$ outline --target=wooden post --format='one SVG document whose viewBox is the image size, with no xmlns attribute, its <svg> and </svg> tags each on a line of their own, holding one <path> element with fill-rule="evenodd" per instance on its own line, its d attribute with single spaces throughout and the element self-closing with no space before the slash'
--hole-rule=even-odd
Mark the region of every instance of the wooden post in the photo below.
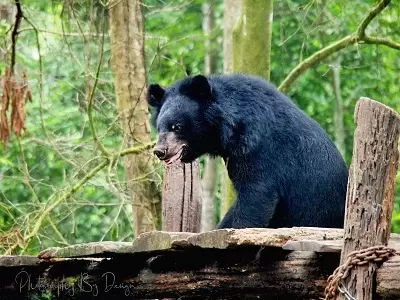
<svg viewBox="0 0 400 300">
<path fill-rule="evenodd" d="M 346 201 L 346 209 L 344 227 L 344 244 L 340 262 L 343 263 L 349 253 L 353 251 L 362 249 L 377 245 L 387 245 L 391 229 L 391 219 L 394 196 L 394 186 L 398 163 L 398 145 L 400 122 L 400 118 L 398 114 L 388 107 L 371 99 L 361 98 L 356 105 L 355 114 L 355 122 L 357 126 L 355 133 L 352 163 L 350 167 Z M 367 264 L 362 266 L 358 266 L 352 270 L 350 275 L 343 282 L 344 286 L 353 297 L 358 300 L 372 299 L 373 295 L 374 277 L 376 266 L 372 264 Z M 346 299 L 344 295 L 340 294 L 339 299 Z"/>
<path fill-rule="evenodd" d="M 199 165 L 197 160 L 190 164 L 174 163 L 173 165 L 165 167 L 164 178 L 164 183 L 162 197 L 162 231 L 183 232 L 199 232 L 200 230 L 201 203 L 200 199 L 201 191 L 199 175 Z"/>
</svg>

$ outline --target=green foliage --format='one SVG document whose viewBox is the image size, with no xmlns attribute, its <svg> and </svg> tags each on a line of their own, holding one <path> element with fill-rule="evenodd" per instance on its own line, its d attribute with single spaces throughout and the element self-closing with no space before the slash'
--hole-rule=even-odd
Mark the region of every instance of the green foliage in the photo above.
<svg viewBox="0 0 400 300">
<path fill-rule="evenodd" d="M 275 7 L 276 16 L 274 20 L 272 54 L 271 82 L 279 84 L 292 68 L 296 66 L 300 61 L 324 46 L 354 31 L 362 18 L 375 1 L 313 1 L 277 1 Z M 346 161 L 349 165 L 351 160 L 354 127 L 353 116 L 356 101 L 363 96 L 377 100 L 400 112 L 398 73 L 400 69 L 400 56 L 398 51 L 384 46 L 358 44 L 340 52 L 341 60 L 341 82 L 342 96 L 344 100 L 344 122 L 346 134 Z M 298 105 L 318 122 L 334 138 L 333 118 L 335 97 L 332 86 L 332 76 L 333 58 L 323 62 L 303 75 L 298 81 L 294 83 L 290 91 L 290 96 Z M 375 35 L 389 38 L 395 41 L 400 41 L 400 32 L 395 29 L 400 19 L 394 2 L 372 22 L 368 32 Z M 393 231 L 400 232 L 400 185 L 396 184 L 395 208 L 393 216 Z"/>
<path fill-rule="evenodd" d="M 202 18 L 201 9 L 202 1 L 198 0 L 189 1 L 181 0 L 170 1 L 166 4 L 164 1 L 152 0 L 147 0 L 145 13 L 146 19 L 146 49 L 145 53 L 146 57 L 149 82 L 157 82 L 165 86 L 187 75 L 203 73 L 204 65 L 204 38 L 202 30 Z M 214 40 L 214 47 L 221 49 L 222 19 L 222 5 L 217 5 L 215 13 L 217 20 L 217 28 L 212 34 L 211 40 Z M 219 71 L 222 71 L 222 51 L 219 51 L 220 55 L 219 64 Z"/>
<path fill-rule="evenodd" d="M 0 165 L 0 172 L 2 179 L 0 183 L 0 198 L 3 206 L 0 210 L 0 231 L 7 235 L 9 229 L 14 229 L 23 235 L 27 233 L 51 199 L 57 198 L 97 163 L 101 157 L 96 150 L 88 124 L 86 109 L 86 99 L 93 82 L 94 73 L 97 66 L 101 40 L 98 36 L 85 38 L 78 32 L 91 32 L 99 36 L 103 27 L 84 19 L 82 15 L 86 12 L 86 7 L 75 4 L 73 8 L 58 2 L 52 4 L 46 1 L 24 2 L 23 10 L 28 19 L 39 29 L 41 58 L 43 65 L 43 99 L 40 99 L 40 81 L 39 54 L 34 33 L 27 22 L 23 21 L 21 28 L 27 29 L 21 31 L 17 44 L 17 56 L 18 70 L 26 70 L 29 80 L 29 84 L 33 91 L 33 103 L 27 105 L 27 130 L 19 146 L 14 136 L 7 149 L 0 149 L 1 161 L 6 163 Z M 123 167 L 119 164 L 102 173 L 65 202 L 60 204 L 45 221 L 39 235 L 26 249 L 29 253 L 45 247 L 91 241 L 132 239 L 130 207 L 126 194 L 126 185 L 123 180 Z M 105 146 L 119 151 L 121 142 L 121 133 L 116 118 L 111 71 L 103 65 L 95 98 L 95 126 L 100 133 Z M 108 38 L 105 43 L 105 61 L 109 61 L 109 43 Z M 65 18 L 65 12 L 74 9 L 77 17 Z M 63 35 L 63 31 L 73 33 Z"/>
<path fill-rule="evenodd" d="M 7 149 L 0 147 L 0 239 L 12 244 L 26 246 L 25 252 L 34 253 L 46 247 L 101 240 L 132 240 L 131 208 L 121 162 L 102 171 L 75 194 L 53 210 L 41 225 L 39 233 L 31 243 L 24 245 L 19 238 L 27 234 L 51 200 L 59 196 L 100 161 L 101 155 L 93 142 L 88 123 L 86 108 L 87 96 L 92 85 L 101 46 L 103 30 L 107 33 L 107 12 L 100 1 L 56 1 L 30 0 L 23 2 L 24 15 L 39 29 L 40 55 L 36 44 L 35 33 L 27 22 L 23 20 L 17 44 L 17 72 L 26 71 L 34 95 L 33 103 L 27 104 L 27 129 L 20 142 L 12 136 Z M 275 1 L 271 64 L 271 81 L 277 86 L 294 66 L 313 52 L 355 30 L 358 23 L 374 1 L 326 1 L 289 0 Z M 201 0 L 186 1 L 145 0 L 144 5 L 146 36 L 146 61 L 149 81 L 166 85 L 188 74 L 203 73 L 204 39 L 202 32 Z M 353 117 L 355 103 L 360 96 L 366 96 L 380 101 L 400 112 L 398 75 L 400 70 L 400 56 L 398 51 L 381 46 L 359 44 L 341 51 L 341 86 L 344 103 L 344 120 L 346 136 L 346 161 L 350 164 L 354 128 Z M 333 57 L 307 71 L 291 88 L 289 94 L 298 105 L 319 123 L 333 138 L 334 134 L 333 117 L 334 97 L 331 74 Z M 117 119 L 111 71 L 108 65 L 110 42 L 106 35 L 104 47 L 105 56 L 94 100 L 94 112 L 95 126 L 104 145 L 113 151 L 121 149 L 121 133 Z M 398 9 L 392 3 L 367 29 L 372 33 L 400 41 Z M 212 35 L 213 47 L 219 50 L 219 72 L 222 72 L 222 0 L 215 9 L 218 27 Z M 0 20 L 0 56 L 10 50 L 9 30 L 12 20 Z M 400 175 L 397 175 L 396 202 L 393 218 L 393 230 L 400 233 Z M 0 73 L 4 70 L 8 60 L 0 58 Z M 155 170 L 160 176 L 157 183 L 160 188 L 162 168 Z M 40 57 L 44 66 L 40 77 Z M 41 77 L 43 81 L 42 100 L 40 88 Z"/>
</svg>

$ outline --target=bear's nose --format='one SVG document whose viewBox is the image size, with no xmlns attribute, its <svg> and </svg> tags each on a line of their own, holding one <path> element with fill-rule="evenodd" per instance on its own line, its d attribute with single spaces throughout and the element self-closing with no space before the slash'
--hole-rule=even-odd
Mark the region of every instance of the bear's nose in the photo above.
<svg viewBox="0 0 400 300">
<path fill-rule="evenodd" d="M 162 160 L 166 157 L 167 151 L 167 149 L 166 148 L 156 147 L 158 148 L 154 148 L 153 153 L 161 160 Z"/>
</svg>

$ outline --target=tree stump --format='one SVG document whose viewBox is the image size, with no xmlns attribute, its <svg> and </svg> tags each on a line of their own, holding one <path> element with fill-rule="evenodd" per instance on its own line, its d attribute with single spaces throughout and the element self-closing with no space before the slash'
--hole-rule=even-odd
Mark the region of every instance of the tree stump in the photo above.
<svg viewBox="0 0 400 300">
<path fill-rule="evenodd" d="M 340 262 L 343 263 L 350 252 L 378 245 L 387 245 L 391 229 L 391 219 L 394 197 L 394 186 L 398 163 L 398 145 L 400 122 L 400 118 L 398 114 L 388 107 L 371 99 L 361 98 L 356 105 L 355 114 L 355 122 L 357 126 L 355 133 L 352 163 L 350 167 L 346 201 L 346 208 L 344 228 L 344 244 Z M 375 264 L 370 263 L 362 266 L 358 266 L 352 270 L 350 275 L 343 282 L 344 286 L 351 295 L 358 300 L 372 299 L 373 295 L 374 277 L 376 268 Z M 340 295 L 338 299 L 345 299 L 344 295 Z"/>
<path fill-rule="evenodd" d="M 190 164 L 185 164 L 178 162 L 165 167 L 164 176 L 164 182 L 162 196 L 162 231 L 181 232 L 200 232 L 201 201 L 200 200 L 201 190 L 199 174 L 199 164 L 197 160 Z"/>
</svg>

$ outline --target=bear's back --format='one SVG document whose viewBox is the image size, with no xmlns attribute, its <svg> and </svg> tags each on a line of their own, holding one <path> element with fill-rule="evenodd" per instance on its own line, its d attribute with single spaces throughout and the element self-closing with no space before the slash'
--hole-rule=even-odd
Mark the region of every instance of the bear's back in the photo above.
<svg viewBox="0 0 400 300">
<path fill-rule="evenodd" d="M 341 227 L 344 213 L 344 199 L 346 191 L 347 177 L 347 168 L 337 148 L 318 123 L 313 120 L 293 104 L 293 102 L 274 87 L 258 77 L 239 74 L 212 76 L 209 79 L 216 92 L 216 99 L 223 111 L 237 123 L 244 123 L 241 138 L 254 149 L 250 150 L 246 157 L 247 164 L 251 160 L 256 161 L 257 171 L 249 173 L 249 178 L 268 176 L 274 176 L 279 193 L 283 201 L 279 202 L 275 215 L 271 222 L 270 227 L 292 226 L 312 226 Z"/>
</svg>

